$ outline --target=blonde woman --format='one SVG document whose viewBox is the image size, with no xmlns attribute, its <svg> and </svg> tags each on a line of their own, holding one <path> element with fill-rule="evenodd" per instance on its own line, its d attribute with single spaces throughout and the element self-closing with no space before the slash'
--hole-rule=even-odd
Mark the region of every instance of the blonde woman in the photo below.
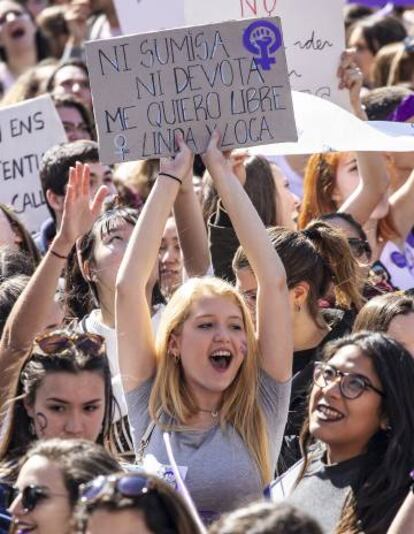
<svg viewBox="0 0 414 534">
<path fill-rule="evenodd" d="M 292 338 L 285 270 L 269 240 L 266 231 L 243 188 L 232 171 L 231 164 L 217 148 L 219 136 L 216 132 L 210 142 L 204 161 L 247 255 L 258 281 L 257 330 L 255 334 L 248 311 L 239 293 L 229 284 L 214 278 L 191 279 L 175 292 L 164 311 L 156 342 L 153 335 L 145 288 L 158 254 L 163 229 L 179 190 L 190 186 L 184 179 L 192 165 L 192 155 L 180 136 L 176 138 L 180 150 L 174 160 L 161 159 L 160 173 L 134 230 L 118 274 L 116 301 L 116 324 L 121 372 L 136 449 L 140 448 L 142 436 L 149 438 L 144 453 L 154 455 L 162 464 L 169 464 L 161 433 L 166 430 L 170 431 L 173 451 L 188 488 L 202 517 L 208 521 L 220 514 L 261 496 L 263 489 L 271 478 L 277 461 L 288 411 L 292 362 Z"/>
</svg>

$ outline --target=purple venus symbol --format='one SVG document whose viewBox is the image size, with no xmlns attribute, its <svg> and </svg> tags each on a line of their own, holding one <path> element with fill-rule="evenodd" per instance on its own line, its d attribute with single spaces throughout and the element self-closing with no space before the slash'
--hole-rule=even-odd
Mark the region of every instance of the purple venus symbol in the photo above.
<svg viewBox="0 0 414 534">
<path fill-rule="evenodd" d="M 263 20 L 259 20 L 252 23 L 244 30 L 243 37 L 243 44 L 246 49 L 257 57 L 255 57 L 256 64 L 262 67 L 263 70 L 271 70 L 271 65 L 276 63 L 276 59 L 272 57 L 282 44 L 282 38 L 281 33 L 278 27 L 270 21 Z"/>
</svg>

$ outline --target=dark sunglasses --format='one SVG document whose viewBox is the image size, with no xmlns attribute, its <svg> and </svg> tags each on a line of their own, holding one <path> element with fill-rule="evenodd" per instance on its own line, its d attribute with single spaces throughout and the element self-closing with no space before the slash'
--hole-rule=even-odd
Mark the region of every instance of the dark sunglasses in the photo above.
<svg viewBox="0 0 414 534">
<path fill-rule="evenodd" d="M 362 375 L 354 373 L 343 372 L 328 364 L 320 362 L 315 363 L 313 378 L 314 384 L 320 388 L 324 388 L 336 381 L 340 377 L 339 384 L 340 391 L 344 398 L 351 400 L 353 400 L 361 396 L 365 390 L 370 389 L 383 397 L 385 396 L 384 392 L 372 385 L 368 378 Z"/>
<path fill-rule="evenodd" d="M 155 490 L 156 488 L 151 480 L 138 474 L 131 474 L 122 476 L 111 475 L 107 476 L 100 476 L 91 482 L 81 487 L 80 494 L 80 501 L 85 504 L 91 504 L 103 497 L 110 497 L 117 496 L 131 498 L 135 498 Z"/>
<path fill-rule="evenodd" d="M 55 493 L 51 493 L 45 488 L 41 486 L 33 485 L 29 485 L 20 490 L 14 487 L 10 497 L 10 505 L 17 497 L 21 496 L 21 504 L 26 513 L 34 510 L 38 503 L 49 498 L 53 496 L 58 496 L 68 498 L 66 494 Z"/>
<path fill-rule="evenodd" d="M 34 341 L 44 354 L 50 354 L 59 353 L 70 349 L 74 347 L 87 353 L 93 355 L 99 355 L 105 352 L 104 337 L 94 334 L 79 334 L 69 335 L 61 333 L 51 333 L 36 337 Z"/>
<path fill-rule="evenodd" d="M 350 247 L 354 256 L 358 259 L 365 255 L 369 261 L 372 256 L 372 251 L 370 246 L 368 242 L 358 238 L 348 238 L 347 240 Z"/>
</svg>

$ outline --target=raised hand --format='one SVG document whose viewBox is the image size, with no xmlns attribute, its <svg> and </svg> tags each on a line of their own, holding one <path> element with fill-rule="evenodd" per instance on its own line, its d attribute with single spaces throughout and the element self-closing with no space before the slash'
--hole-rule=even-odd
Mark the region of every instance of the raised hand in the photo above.
<svg viewBox="0 0 414 534">
<path fill-rule="evenodd" d="M 90 2 L 87 0 L 74 0 L 66 6 L 64 16 L 69 32 L 71 44 L 75 46 L 81 46 L 86 39 L 87 33 L 87 19 L 91 13 Z"/>
<path fill-rule="evenodd" d="M 178 133 L 176 136 L 176 141 L 179 149 L 174 158 L 160 158 L 160 173 L 166 173 L 175 176 L 182 182 L 185 180 L 192 171 L 193 161 L 193 154 L 184 141 L 182 134 Z"/>
<path fill-rule="evenodd" d="M 349 93 L 350 102 L 355 114 L 362 119 L 361 113 L 362 109 L 360 96 L 363 83 L 363 76 L 362 72 L 355 62 L 355 51 L 352 49 L 347 49 L 342 53 L 339 66 L 337 71 L 337 75 L 339 79 L 339 89 L 348 89 Z"/>
<path fill-rule="evenodd" d="M 216 129 L 212 135 L 206 151 L 202 156 L 203 161 L 209 172 L 214 182 L 217 177 L 230 174 L 235 175 L 234 162 L 230 157 L 230 152 L 223 153 L 219 147 L 220 135 Z"/>
<path fill-rule="evenodd" d="M 76 240 L 90 230 L 93 224 L 100 213 L 104 200 L 108 193 L 107 186 L 101 186 L 91 201 L 90 196 L 90 184 L 89 180 L 90 172 L 88 165 L 77 162 L 75 167 L 71 167 L 69 173 L 69 178 L 64 203 L 64 208 L 61 227 L 59 232 L 60 240 L 64 243 L 71 247 L 75 244 Z"/>
</svg>

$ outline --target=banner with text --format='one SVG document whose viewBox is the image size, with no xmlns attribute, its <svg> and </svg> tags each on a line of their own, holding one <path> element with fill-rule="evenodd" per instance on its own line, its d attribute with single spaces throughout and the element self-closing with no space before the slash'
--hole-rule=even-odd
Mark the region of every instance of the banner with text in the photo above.
<svg viewBox="0 0 414 534">
<path fill-rule="evenodd" d="M 23 102 L 20 104 L 0 109 L 0 202 L 11 206 L 27 227 L 29 231 L 37 231 L 42 223 L 49 215 L 39 179 L 39 171 L 42 157 L 45 151 L 54 145 L 67 140 L 61 121 L 50 96 L 43 96 Z"/>
<path fill-rule="evenodd" d="M 288 67 L 292 89 L 305 92 L 328 99 L 349 110 L 349 100 L 347 91 L 338 89 L 338 81 L 336 74 L 340 56 L 345 46 L 345 33 L 343 17 L 344 0 L 211 0 L 203 2 L 192 0 L 128 0 L 115 0 L 121 26 L 124 33 L 137 33 L 153 31 L 185 25 L 203 24 L 255 17 L 279 16 L 282 22 Z"/>
<path fill-rule="evenodd" d="M 291 141 L 297 139 L 280 19 L 279 18 L 254 19 L 180 29 L 90 42 L 85 44 L 98 132 L 101 161 L 107 163 L 152 158 L 173 154 L 177 151 L 175 133 L 181 131 L 186 142 L 194 153 L 204 153 L 212 132 L 216 127 L 222 132 L 222 149 Z"/>
</svg>

